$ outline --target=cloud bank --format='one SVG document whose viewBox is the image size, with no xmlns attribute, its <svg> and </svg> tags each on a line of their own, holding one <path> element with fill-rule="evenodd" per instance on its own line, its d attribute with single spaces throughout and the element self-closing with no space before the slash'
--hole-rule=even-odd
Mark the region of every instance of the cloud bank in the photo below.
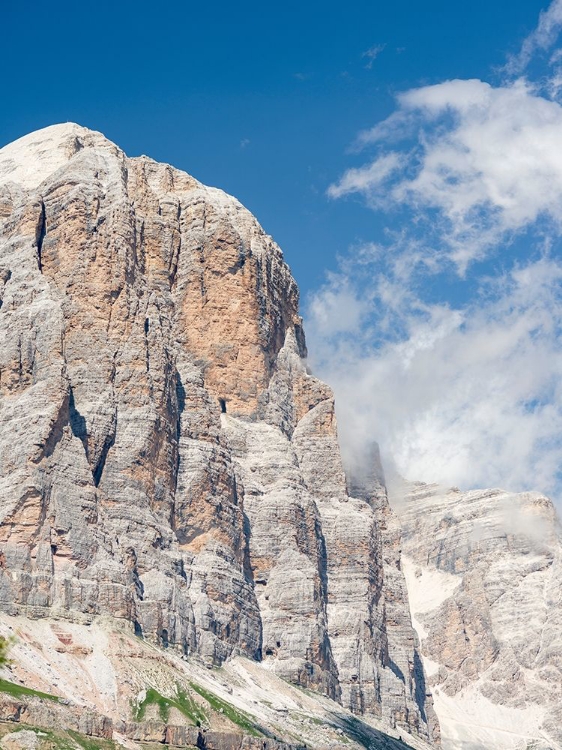
<svg viewBox="0 0 562 750">
<path fill-rule="evenodd" d="M 349 169 L 328 190 L 329 197 L 338 198 L 354 194 L 362 196 L 371 207 L 388 210 L 406 206 L 424 227 L 427 242 L 463 274 L 472 261 L 479 260 L 517 233 L 535 224 L 552 222 L 557 233 L 562 226 L 562 108 L 557 102 L 540 96 L 528 82 L 521 80 L 495 88 L 481 80 L 454 80 L 405 92 L 397 97 L 398 108 L 387 120 L 359 136 L 361 146 L 376 146 L 377 154 L 360 167 Z"/>
<path fill-rule="evenodd" d="M 357 137 L 358 162 L 327 189 L 330 199 L 358 199 L 385 216 L 387 228 L 375 241 L 356 246 L 341 259 L 340 268 L 308 301 L 306 316 L 312 367 L 335 388 L 344 461 L 358 472 L 376 439 L 387 464 L 405 477 L 469 488 L 499 486 L 509 490 L 540 489 L 562 500 L 562 256 L 562 107 L 558 101 L 561 54 L 551 49 L 562 26 L 562 0 L 557 0 L 541 15 L 536 30 L 524 40 L 519 53 L 508 60 L 503 79 L 493 85 L 481 80 L 451 80 L 398 94 L 394 113 Z M 549 52 L 549 76 L 536 85 L 520 75 L 538 53 Z"/>
<path fill-rule="evenodd" d="M 384 296 L 387 278 L 374 267 L 362 266 L 358 275 L 341 274 L 333 277 L 310 301 L 307 320 L 313 367 L 335 388 L 340 434 L 346 466 L 358 472 L 373 440 L 378 440 L 385 463 L 407 477 L 463 487 L 500 486 L 513 490 L 537 488 L 555 495 L 560 483 L 560 453 L 562 446 L 562 263 L 545 258 L 515 269 L 493 282 L 484 282 L 477 298 L 460 310 L 444 305 L 425 305 L 410 295 L 401 310 L 378 309 L 374 298 L 369 304 L 362 295 L 368 274 L 371 279 L 371 292 L 378 301 Z M 381 324 L 384 330 L 406 331 L 403 335 L 379 341 L 373 331 Z M 341 319 L 341 310 L 347 310 L 346 322 Z"/>
</svg>

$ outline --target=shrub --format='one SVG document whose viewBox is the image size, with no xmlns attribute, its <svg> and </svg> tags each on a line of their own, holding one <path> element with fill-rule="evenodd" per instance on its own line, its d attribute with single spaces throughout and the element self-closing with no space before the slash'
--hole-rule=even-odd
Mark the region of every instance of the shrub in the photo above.
<svg viewBox="0 0 562 750">
<path fill-rule="evenodd" d="M 9 664 L 8 653 L 9 649 L 11 645 L 11 641 L 3 636 L 0 636 L 0 668 L 5 666 Z"/>
</svg>

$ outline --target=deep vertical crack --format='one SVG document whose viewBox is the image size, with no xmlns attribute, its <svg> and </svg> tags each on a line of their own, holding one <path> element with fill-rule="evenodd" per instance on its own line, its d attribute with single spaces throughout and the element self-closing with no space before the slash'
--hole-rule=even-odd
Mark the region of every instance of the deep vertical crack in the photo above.
<svg viewBox="0 0 562 750">
<path fill-rule="evenodd" d="M 46 233 L 46 213 L 44 201 L 42 199 L 41 204 L 41 211 L 36 230 L 36 239 L 37 258 L 38 268 L 41 274 L 43 269 L 42 256 L 43 244 Z"/>
<path fill-rule="evenodd" d="M 92 475 L 95 487 L 99 486 L 109 451 L 115 442 L 115 432 L 113 431 L 106 436 L 100 456 L 96 465 L 92 469 Z"/>
</svg>

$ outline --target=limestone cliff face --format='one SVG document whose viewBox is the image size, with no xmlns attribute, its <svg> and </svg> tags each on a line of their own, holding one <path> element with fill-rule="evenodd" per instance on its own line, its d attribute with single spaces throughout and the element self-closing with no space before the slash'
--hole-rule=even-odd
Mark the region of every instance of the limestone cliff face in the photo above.
<svg viewBox="0 0 562 750">
<path fill-rule="evenodd" d="M 329 695 L 357 713 L 371 714 L 437 743 L 438 733 L 409 616 L 399 554 L 400 536 L 381 486 L 348 492 L 339 452 L 331 390 L 307 373 L 297 289 L 278 247 L 239 202 L 171 167 L 145 158 L 128 158 L 102 135 L 71 124 L 46 128 L 0 150 L 0 608 L 10 615 L 88 621 L 102 614 L 128 621 L 138 634 L 216 664 L 240 652 L 286 678 Z"/>
<path fill-rule="evenodd" d="M 399 488 L 394 503 L 403 527 L 403 558 L 414 621 L 421 640 L 422 651 L 442 730 L 444 750 L 460 750 L 491 747 L 505 750 L 531 747 L 544 750 L 562 747 L 561 713 L 562 697 L 562 535 L 552 502 L 539 493 L 507 493 L 500 490 L 476 490 L 467 492 L 418 483 Z"/>
</svg>

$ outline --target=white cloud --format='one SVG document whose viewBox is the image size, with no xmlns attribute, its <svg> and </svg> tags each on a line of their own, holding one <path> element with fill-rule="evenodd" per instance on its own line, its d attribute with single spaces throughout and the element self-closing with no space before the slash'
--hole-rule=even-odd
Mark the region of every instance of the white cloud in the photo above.
<svg viewBox="0 0 562 750">
<path fill-rule="evenodd" d="M 354 193 L 360 193 L 374 195 L 388 178 L 402 166 L 402 159 L 398 153 L 388 153 L 376 159 L 363 167 L 348 169 L 339 182 L 328 187 L 328 195 L 333 198 L 337 198 Z"/>
<path fill-rule="evenodd" d="M 554 0 L 503 72 L 513 77 L 495 86 L 478 79 L 445 81 L 398 94 L 395 110 L 386 120 L 359 134 L 355 145 L 364 162 L 349 169 L 327 190 L 331 199 L 358 196 L 387 223 L 376 242 L 353 249 L 324 287 L 311 298 L 306 318 L 312 366 L 335 390 L 342 451 L 347 467 L 356 472 L 366 468 L 374 441 L 379 442 L 384 461 L 407 478 L 471 488 L 498 486 L 511 491 L 539 489 L 562 501 L 562 262 L 555 255 L 562 242 L 562 107 L 557 98 L 562 90 L 562 50 L 553 49 L 562 27 L 562 0 Z M 548 67 L 536 85 L 518 76 L 546 60 Z"/>
<path fill-rule="evenodd" d="M 345 310 L 350 294 L 360 300 L 365 276 L 344 274 L 315 295 L 308 310 L 307 325 L 313 368 L 335 389 L 342 450 L 347 466 L 358 470 L 375 438 L 380 444 L 383 457 L 406 477 L 464 487 L 499 486 L 512 491 L 535 488 L 557 494 L 560 489 L 560 452 L 562 445 L 562 264 L 545 258 L 520 267 L 493 283 L 487 293 L 459 311 L 443 305 L 422 305 L 406 290 L 406 306 L 393 312 L 396 328 L 407 332 L 381 344 L 371 333 L 379 317 L 373 306 L 361 310 L 354 318 L 355 327 L 333 332 L 325 325 L 324 310 Z M 371 285 L 377 293 L 384 278 L 371 269 Z"/>
<path fill-rule="evenodd" d="M 375 143 L 380 151 L 373 160 L 360 167 L 348 170 L 327 192 L 333 198 L 356 193 L 362 195 L 370 206 L 405 206 L 414 211 L 419 221 L 427 220 L 434 249 L 441 251 L 443 259 L 454 262 L 462 274 L 473 260 L 484 258 L 489 251 L 540 219 L 554 222 L 558 232 L 562 221 L 562 106 L 537 94 L 529 84 L 522 80 L 496 88 L 480 80 L 453 80 L 405 92 L 398 97 L 398 110 L 387 120 L 359 137 L 362 144 Z M 408 134 L 412 140 L 404 144 L 402 151 L 385 151 L 385 144 L 397 135 L 403 138 Z"/>
<path fill-rule="evenodd" d="M 310 312 L 315 321 L 316 328 L 323 336 L 357 331 L 362 319 L 368 311 L 368 303 L 366 299 L 360 300 L 356 291 L 344 276 L 332 275 L 330 283 L 323 289 L 321 297 L 313 297 L 310 303 Z"/>
<path fill-rule="evenodd" d="M 368 61 L 365 67 L 368 69 L 371 69 L 375 60 L 385 48 L 387 44 L 378 44 L 371 47 L 363 53 L 362 57 L 367 58 Z"/>
<path fill-rule="evenodd" d="M 519 52 L 509 58 L 506 68 L 507 72 L 513 74 L 520 74 L 529 64 L 537 52 L 545 51 L 551 48 L 556 41 L 559 34 L 562 28 L 562 0 L 553 0 L 547 10 L 540 13 L 538 25 L 534 31 L 524 40 Z"/>
</svg>

